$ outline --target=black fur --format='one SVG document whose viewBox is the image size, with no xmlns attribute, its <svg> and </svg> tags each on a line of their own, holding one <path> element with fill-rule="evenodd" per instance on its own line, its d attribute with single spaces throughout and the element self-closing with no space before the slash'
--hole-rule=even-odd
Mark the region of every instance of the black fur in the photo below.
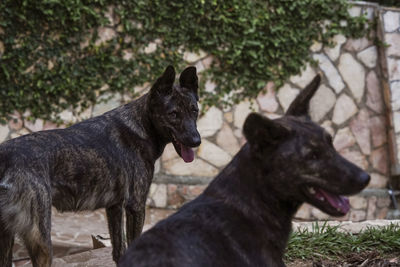
<svg viewBox="0 0 400 267">
<path fill-rule="evenodd" d="M 195 67 L 186 68 L 180 76 L 180 85 L 174 85 L 175 75 L 174 67 L 169 66 L 164 73 L 155 83 L 148 94 L 114 110 L 64 129 L 36 132 L 0 144 L 0 267 L 11 266 L 11 251 L 15 233 L 21 236 L 28 250 L 34 266 L 51 266 L 52 249 L 50 236 L 51 220 L 51 204 L 61 211 L 78 211 L 105 208 L 113 247 L 113 259 L 117 262 L 126 248 L 122 219 L 124 208 L 126 212 L 126 224 L 128 244 L 141 233 L 143 225 L 146 199 L 153 176 L 155 161 L 162 153 L 167 143 L 173 142 L 179 154 L 183 148 L 190 152 L 190 148 L 200 145 L 200 136 L 196 128 L 197 109 L 197 78 Z"/>
<path fill-rule="evenodd" d="M 333 147 L 330 135 L 320 127 L 309 120 L 306 114 L 311 97 L 318 87 L 320 78 L 316 77 L 314 81 L 298 96 L 285 116 L 274 121 L 254 113 L 249 115 L 245 122 L 243 129 L 247 142 L 224 170 L 220 173 L 200 196 L 184 206 L 176 213 L 159 223 L 132 243 L 120 262 L 119 267 L 137 266 L 144 267 L 162 266 L 166 267 L 193 266 L 241 266 L 285 266 L 282 259 L 291 229 L 291 220 L 302 203 L 307 202 L 334 216 L 344 215 L 348 211 L 349 205 L 348 200 L 340 196 L 354 194 L 362 190 L 369 182 L 369 175 L 339 155 Z"/>
</svg>

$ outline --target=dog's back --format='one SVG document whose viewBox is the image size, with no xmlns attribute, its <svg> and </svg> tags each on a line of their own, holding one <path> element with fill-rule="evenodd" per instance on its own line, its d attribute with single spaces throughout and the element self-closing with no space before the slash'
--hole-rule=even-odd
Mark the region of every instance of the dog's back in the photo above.
<svg viewBox="0 0 400 267">
<path fill-rule="evenodd" d="M 136 266 L 284 266 L 283 255 L 290 232 L 292 218 L 302 203 L 306 202 L 333 216 L 342 216 L 349 211 L 349 200 L 342 195 L 350 195 L 358 193 L 368 184 L 370 178 L 368 174 L 339 155 L 334 149 L 331 136 L 323 129 L 311 121 L 307 115 L 309 102 L 319 85 L 320 78 L 318 75 L 310 84 L 294 101 L 283 118 L 272 120 L 255 113 L 249 115 L 246 120 L 243 129 L 247 142 L 225 169 L 221 172 L 198 198 L 184 206 L 180 211 L 155 226 L 135 241 L 121 261 L 120 267 Z"/>
</svg>

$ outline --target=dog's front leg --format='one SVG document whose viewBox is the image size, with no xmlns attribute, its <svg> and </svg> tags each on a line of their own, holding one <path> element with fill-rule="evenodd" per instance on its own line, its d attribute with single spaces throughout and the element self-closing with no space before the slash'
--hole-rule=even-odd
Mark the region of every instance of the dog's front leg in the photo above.
<svg viewBox="0 0 400 267">
<path fill-rule="evenodd" d="M 5 225 L 6 224 L 4 224 L 0 222 L 0 266 L 9 267 L 13 266 L 12 265 L 12 250 L 14 242 L 14 237 L 12 233 L 6 230 L 7 229 Z"/>
<path fill-rule="evenodd" d="M 126 247 L 124 238 L 123 219 L 123 205 L 116 205 L 105 209 L 106 213 L 111 240 L 113 251 L 112 249 L 113 260 L 117 263 L 125 251 Z"/>
<path fill-rule="evenodd" d="M 126 225 L 127 237 L 128 247 L 134 239 L 140 236 L 141 233 L 143 228 L 145 217 L 145 209 L 143 206 L 143 208 L 136 210 L 131 209 L 127 208 L 126 211 Z"/>
</svg>

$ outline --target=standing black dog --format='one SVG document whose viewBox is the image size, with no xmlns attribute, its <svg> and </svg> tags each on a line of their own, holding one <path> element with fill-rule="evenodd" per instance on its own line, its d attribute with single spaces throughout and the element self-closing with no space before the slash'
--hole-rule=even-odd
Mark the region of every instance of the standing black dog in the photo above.
<svg viewBox="0 0 400 267">
<path fill-rule="evenodd" d="M 174 85 L 175 75 L 174 67 L 169 66 L 147 94 L 138 99 L 104 114 L 82 122 L 65 129 L 37 132 L 8 141 L 0 145 L 0 267 L 11 266 L 14 235 L 18 235 L 23 239 L 32 260 L 33 266 L 51 266 L 52 248 L 50 235 L 51 227 L 51 204 L 61 211 L 76 211 L 106 208 L 107 219 L 113 247 L 113 259 L 117 262 L 126 249 L 122 223 L 124 207 L 126 212 L 126 224 L 128 244 L 141 234 L 144 220 L 146 198 L 153 176 L 155 161 L 162 153 L 167 143 L 172 142 L 177 152 L 186 163 L 194 160 L 194 154 L 191 148 L 199 145 L 201 141 L 200 136 L 196 128 L 196 120 L 198 116 L 197 95 L 198 81 L 195 67 L 189 67 L 182 72 L 179 79 L 179 85 Z"/>
<path fill-rule="evenodd" d="M 349 200 L 341 195 L 352 195 L 362 190 L 369 182 L 369 175 L 356 166 L 340 156 L 334 149 L 331 136 L 323 129 L 311 121 L 307 116 L 309 101 L 318 87 L 320 80 L 318 75 L 291 105 L 284 117 L 275 120 L 271 120 L 255 113 L 249 115 L 245 122 L 243 129 L 247 142 L 229 164 L 198 198 L 182 207 L 177 213 L 159 223 L 132 243 L 126 254 L 122 258 L 119 266 L 124 267 L 133 266 L 148 267 L 161 266 L 166 267 L 193 266 L 241 266 L 285 266 L 282 259 L 291 229 L 291 219 L 304 201 L 333 216 L 342 216 L 349 211 Z"/>
</svg>

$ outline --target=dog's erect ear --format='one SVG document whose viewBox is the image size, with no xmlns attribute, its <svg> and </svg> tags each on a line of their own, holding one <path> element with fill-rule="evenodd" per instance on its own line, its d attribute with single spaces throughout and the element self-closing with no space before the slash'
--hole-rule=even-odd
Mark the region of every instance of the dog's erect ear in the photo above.
<svg viewBox="0 0 400 267">
<path fill-rule="evenodd" d="M 192 89 L 197 89 L 198 87 L 198 78 L 196 72 L 196 67 L 192 66 L 191 66 L 182 71 L 179 80 L 181 86 L 184 87 Z"/>
<path fill-rule="evenodd" d="M 179 80 L 181 88 L 182 87 L 184 87 L 190 89 L 195 93 L 197 101 L 198 99 L 198 78 L 196 72 L 196 67 L 191 66 L 191 67 L 186 68 L 181 74 Z"/>
<path fill-rule="evenodd" d="M 261 115 L 257 113 L 251 113 L 246 119 L 243 128 L 243 132 L 249 144 L 256 149 L 277 144 L 284 138 L 290 134 L 290 130 L 284 127 L 280 124 Z"/>
<path fill-rule="evenodd" d="M 169 65 L 164 72 L 161 77 L 158 78 L 156 82 L 152 87 L 151 90 L 152 92 L 156 91 L 160 93 L 169 93 L 172 89 L 175 79 L 175 71 L 173 67 L 174 66 Z"/>
<path fill-rule="evenodd" d="M 321 80 L 321 77 L 318 73 L 317 75 L 310 83 L 307 87 L 300 92 L 300 93 L 291 104 L 288 109 L 286 113 L 286 115 L 299 116 L 308 116 L 309 104 L 310 101 L 314 94 L 318 88 Z"/>
<path fill-rule="evenodd" d="M 170 86 L 172 87 L 175 80 L 175 75 L 176 77 L 175 71 L 173 66 L 169 65 L 166 69 L 161 77 L 160 77 L 164 85 Z"/>
</svg>

